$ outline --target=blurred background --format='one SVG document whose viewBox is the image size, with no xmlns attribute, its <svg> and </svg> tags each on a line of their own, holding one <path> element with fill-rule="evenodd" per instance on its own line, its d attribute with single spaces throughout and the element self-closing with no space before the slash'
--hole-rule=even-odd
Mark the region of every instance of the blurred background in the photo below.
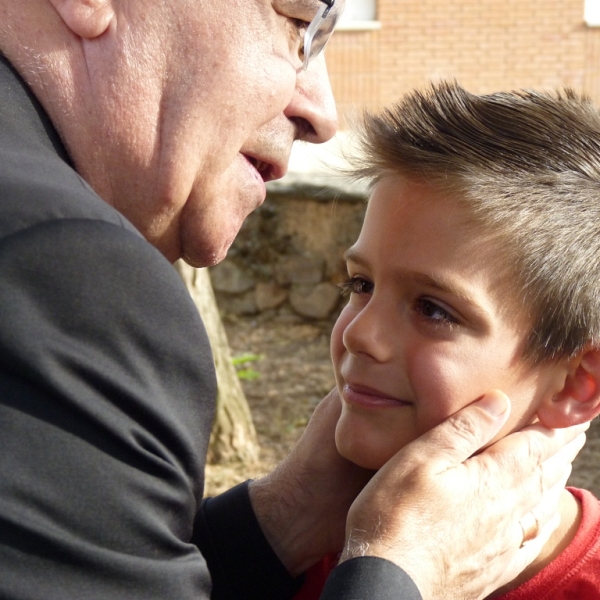
<svg viewBox="0 0 600 600">
<path fill-rule="evenodd" d="M 345 14 L 327 48 L 326 55 L 334 93 L 337 99 L 343 129 L 347 115 L 359 109 L 377 109 L 393 102 L 405 92 L 433 80 L 455 78 L 472 93 L 480 93 L 523 88 L 545 89 L 569 86 L 600 102 L 600 0 L 347 0 Z"/>
</svg>

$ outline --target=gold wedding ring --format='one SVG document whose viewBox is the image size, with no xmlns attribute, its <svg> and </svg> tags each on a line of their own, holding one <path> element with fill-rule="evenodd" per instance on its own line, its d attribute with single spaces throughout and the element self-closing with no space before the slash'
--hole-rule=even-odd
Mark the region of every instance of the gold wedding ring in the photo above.
<svg viewBox="0 0 600 600">
<path fill-rule="evenodd" d="M 523 537 L 522 542 L 520 547 L 523 547 L 526 543 L 530 541 L 536 537 L 538 533 L 538 523 L 536 518 L 532 512 L 528 512 L 519 522 L 523 532 Z"/>
</svg>

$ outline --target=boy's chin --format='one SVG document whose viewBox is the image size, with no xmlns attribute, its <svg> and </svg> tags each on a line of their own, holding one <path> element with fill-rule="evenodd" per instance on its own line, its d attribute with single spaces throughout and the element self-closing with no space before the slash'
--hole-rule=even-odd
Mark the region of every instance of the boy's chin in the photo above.
<svg viewBox="0 0 600 600">
<path fill-rule="evenodd" d="M 360 467 L 374 471 L 378 470 L 400 451 L 405 445 L 414 439 L 412 435 L 407 437 L 406 432 L 396 432 L 395 436 L 391 432 L 382 433 L 381 428 L 365 419 L 357 418 L 351 413 L 347 415 L 343 412 L 337 424 L 335 434 L 335 442 L 338 453 L 343 457 Z"/>
<path fill-rule="evenodd" d="M 367 451 L 363 448 L 357 447 L 353 445 L 348 446 L 342 442 L 340 444 L 336 439 L 336 446 L 338 451 L 341 456 L 360 467 L 375 471 L 379 470 L 392 456 L 386 457 L 378 456 L 373 453 Z"/>
</svg>

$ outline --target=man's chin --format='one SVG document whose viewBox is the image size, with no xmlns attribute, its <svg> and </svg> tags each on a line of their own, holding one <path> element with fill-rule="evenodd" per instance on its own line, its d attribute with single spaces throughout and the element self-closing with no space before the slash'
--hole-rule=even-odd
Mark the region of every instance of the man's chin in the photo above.
<svg viewBox="0 0 600 600">
<path fill-rule="evenodd" d="M 190 245 L 184 246 L 181 258 L 188 264 L 196 268 L 209 267 L 213 266 L 224 260 L 227 255 L 229 249 L 235 238 L 235 235 L 225 242 L 222 239 L 220 244 L 196 244 L 190 247 Z"/>
</svg>

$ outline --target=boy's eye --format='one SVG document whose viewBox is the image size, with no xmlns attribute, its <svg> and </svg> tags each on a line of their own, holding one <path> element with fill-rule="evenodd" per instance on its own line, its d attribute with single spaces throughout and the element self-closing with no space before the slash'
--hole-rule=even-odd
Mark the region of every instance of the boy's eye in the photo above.
<svg viewBox="0 0 600 600">
<path fill-rule="evenodd" d="M 424 318 L 437 324 L 454 324 L 459 323 L 457 319 L 441 306 L 435 302 L 427 298 L 418 298 L 416 305 L 416 309 Z"/>
<path fill-rule="evenodd" d="M 339 285 L 343 295 L 346 296 L 353 293 L 356 294 L 368 294 L 372 293 L 374 287 L 372 283 L 366 280 L 359 277 L 351 277 Z"/>
</svg>

